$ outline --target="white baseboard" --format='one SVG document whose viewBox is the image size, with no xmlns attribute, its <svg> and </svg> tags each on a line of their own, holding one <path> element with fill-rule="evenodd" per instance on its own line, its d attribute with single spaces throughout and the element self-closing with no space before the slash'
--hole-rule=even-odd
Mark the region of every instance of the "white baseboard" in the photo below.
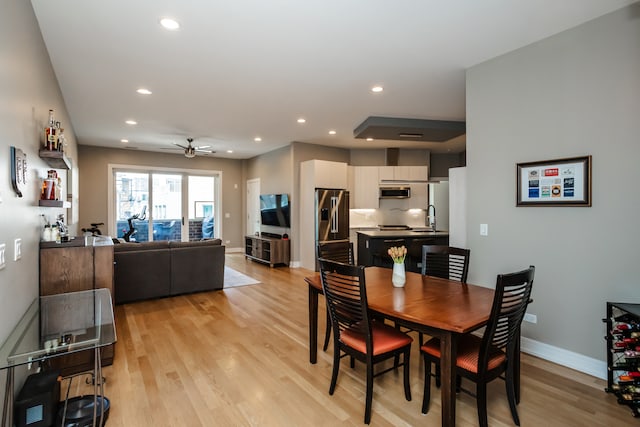
<svg viewBox="0 0 640 427">
<path fill-rule="evenodd" d="M 524 352 L 540 358 L 584 373 L 602 379 L 607 379 L 607 369 L 606 362 L 553 346 L 527 338 L 522 337 L 521 344 L 521 350 Z"/>
</svg>

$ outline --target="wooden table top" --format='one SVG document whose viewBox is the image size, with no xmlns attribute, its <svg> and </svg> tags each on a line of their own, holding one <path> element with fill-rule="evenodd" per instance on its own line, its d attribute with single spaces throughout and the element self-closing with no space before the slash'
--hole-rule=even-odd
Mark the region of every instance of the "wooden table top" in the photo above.
<svg viewBox="0 0 640 427">
<path fill-rule="evenodd" d="M 365 270 L 368 304 L 371 309 L 387 317 L 400 321 L 456 333 L 467 333 L 485 325 L 489 318 L 494 296 L 494 289 L 428 276 L 424 276 L 418 273 L 406 272 L 406 285 L 402 288 L 394 288 L 391 281 L 392 270 L 379 267 L 367 267 Z M 304 279 L 308 284 L 321 291 L 322 287 L 319 273 Z"/>
</svg>

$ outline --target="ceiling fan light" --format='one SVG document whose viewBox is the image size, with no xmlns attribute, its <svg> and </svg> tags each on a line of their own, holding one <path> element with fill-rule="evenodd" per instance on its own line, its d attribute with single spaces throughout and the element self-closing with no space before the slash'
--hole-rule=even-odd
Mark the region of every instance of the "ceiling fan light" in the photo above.
<svg viewBox="0 0 640 427">
<path fill-rule="evenodd" d="M 185 150 L 185 157 L 188 158 L 194 158 L 196 156 L 195 153 L 188 150 Z"/>
</svg>

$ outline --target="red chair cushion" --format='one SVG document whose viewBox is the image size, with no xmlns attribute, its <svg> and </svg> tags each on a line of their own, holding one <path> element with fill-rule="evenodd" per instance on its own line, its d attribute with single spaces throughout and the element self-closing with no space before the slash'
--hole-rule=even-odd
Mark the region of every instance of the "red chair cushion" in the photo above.
<svg viewBox="0 0 640 427">
<path fill-rule="evenodd" d="M 470 372 L 478 373 L 478 362 L 481 338 L 471 334 L 466 334 L 459 338 L 457 353 L 456 366 Z M 441 358 L 440 345 L 440 340 L 437 338 L 432 338 L 421 347 L 421 351 L 439 359 Z M 504 352 L 497 348 L 493 348 L 492 353 L 488 361 L 488 371 L 496 368 L 507 359 Z"/>
<path fill-rule="evenodd" d="M 398 349 L 411 343 L 413 339 L 405 333 L 399 331 L 392 327 L 381 322 L 371 322 L 372 331 L 373 351 L 374 356 Z M 340 340 L 346 345 L 362 353 L 366 354 L 366 341 L 361 328 L 355 326 L 343 331 L 340 336 Z"/>
</svg>

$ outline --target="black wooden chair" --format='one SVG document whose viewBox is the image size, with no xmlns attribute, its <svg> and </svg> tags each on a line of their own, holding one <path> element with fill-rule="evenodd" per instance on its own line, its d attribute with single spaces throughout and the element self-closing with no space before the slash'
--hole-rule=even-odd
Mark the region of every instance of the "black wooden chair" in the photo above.
<svg viewBox="0 0 640 427">
<path fill-rule="evenodd" d="M 334 332 L 334 346 L 333 369 L 329 394 L 334 395 L 341 359 L 344 355 L 366 363 L 366 397 L 364 423 L 369 424 L 371 417 L 371 411 L 373 392 L 373 378 L 396 368 L 391 367 L 374 374 L 374 365 L 403 353 L 404 386 L 405 398 L 410 401 L 411 397 L 409 373 L 410 363 L 411 337 L 382 322 L 371 320 L 368 309 L 364 267 L 344 264 L 320 258 L 320 272 L 323 289 Z"/>
<path fill-rule="evenodd" d="M 466 249 L 443 245 L 422 245 L 421 271 L 422 275 L 433 276 L 466 283 L 469 268 L 470 250 Z M 419 345 L 423 346 L 423 334 L 419 332 Z"/>
<path fill-rule="evenodd" d="M 354 265 L 355 263 L 353 244 L 348 241 L 340 241 L 336 242 L 324 242 L 318 243 L 316 255 L 317 255 L 317 259 L 323 258 L 342 263 Z M 326 319 L 326 325 L 325 338 L 323 346 L 323 351 L 327 350 L 331 334 L 331 321 L 327 310 Z"/>
<path fill-rule="evenodd" d="M 470 250 L 456 247 L 439 245 L 424 245 L 422 248 L 422 254 L 421 271 L 423 275 L 433 276 L 466 283 L 469 266 Z"/>
<path fill-rule="evenodd" d="M 493 304 L 489 320 L 482 337 L 469 333 L 459 338 L 456 362 L 457 374 L 476 383 L 476 394 L 470 393 L 477 398 L 477 408 L 480 427 L 487 427 L 486 384 L 504 374 L 505 376 L 506 390 L 512 416 L 516 425 L 520 425 L 516 406 L 519 400 L 517 390 L 519 359 L 519 340 L 521 324 L 530 299 L 535 270 L 533 265 L 527 269 L 519 272 L 498 275 Z M 440 364 L 440 340 L 434 337 L 420 348 L 425 364 L 424 391 L 422 413 L 428 413 L 430 399 L 431 363 Z"/>
</svg>

